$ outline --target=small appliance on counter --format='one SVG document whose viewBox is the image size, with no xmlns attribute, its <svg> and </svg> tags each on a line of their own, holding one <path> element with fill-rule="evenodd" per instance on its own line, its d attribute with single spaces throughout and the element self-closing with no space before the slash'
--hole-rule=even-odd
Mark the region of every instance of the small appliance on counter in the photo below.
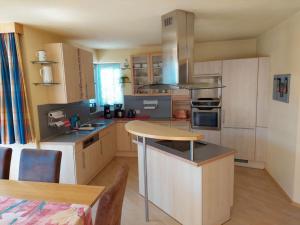
<svg viewBox="0 0 300 225">
<path fill-rule="evenodd" d="M 105 105 L 104 106 L 104 118 L 107 119 L 111 119 L 112 117 L 110 107 L 111 106 L 107 104 Z"/>
<path fill-rule="evenodd" d="M 127 113 L 127 118 L 135 118 L 136 114 L 136 111 L 133 109 L 129 109 Z"/>
<path fill-rule="evenodd" d="M 120 104 L 114 104 L 114 117 L 117 118 L 121 118 L 125 117 L 125 110 L 122 109 L 122 106 L 124 105 Z"/>
</svg>

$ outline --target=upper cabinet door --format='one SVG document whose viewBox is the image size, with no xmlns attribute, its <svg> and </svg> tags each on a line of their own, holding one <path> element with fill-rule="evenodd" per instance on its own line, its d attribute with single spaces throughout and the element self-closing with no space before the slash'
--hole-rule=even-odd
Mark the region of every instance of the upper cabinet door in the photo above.
<svg viewBox="0 0 300 225">
<path fill-rule="evenodd" d="M 199 76 L 216 75 L 221 75 L 222 73 L 222 61 L 210 61 L 206 62 L 195 62 L 194 65 L 194 75 L 192 76 Z"/>
<path fill-rule="evenodd" d="M 78 49 L 70 45 L 65 44 L 61 43 L 53 43 L 45 45 L 45 49 L 47 54 L 48 59 L 58 63 L 52 64 L 52 70 L 53 76 L 55 81 L 59 83 L 58 85 L 54 85 L 49 88 L 48 97 L 49 103 L 54 103 L 61 104 L 81 101 L 81 91 L 77 91 L 81 89 L 80 78 L 78 58 Z"/>
<path fill-rule="evenodd" d="M 149 55 L 147 54 L 144 55 L 139 55 L 133 56 L 131 57 L 132 67 L 133 87 L 134 94 L 151 94 L 151 90 L 142 90 L 138 88 L 151 83 L 150 60 Z"/>
<path fill-rule="evenodd" d="M 249 59 L 227 60 L 223 61 L 223 83 L 226 87 L 222 89 L 222 127 L 241 128 L 255 128 L 256 124 L 256 110 L 257 88 L 258 64 L 258 57 Z"/>
<path fill-rule="evenodd" d="M 70 46 L 72 45 L 63 44 L 63 52 L 62 50 L 63 58 L 63 62 L 65 81 L 67 100 L 68 103 L 81 101 L 81 91 L 75 91 L 77 90 L 81 90 L 81 79 L 79 71 L 78 54 L 78 50 L 76 47 Z"/>
<path fill-rule="evenodd" d="M 79 49 L 79 57 L 80 73 L 81 77 L 82 95 L 82 99 L 91 99 L 95 98 L 95 88 L 94 79 L 93 60 L 93 56 L 91 52 L 81 49 Z"/>
</svg>

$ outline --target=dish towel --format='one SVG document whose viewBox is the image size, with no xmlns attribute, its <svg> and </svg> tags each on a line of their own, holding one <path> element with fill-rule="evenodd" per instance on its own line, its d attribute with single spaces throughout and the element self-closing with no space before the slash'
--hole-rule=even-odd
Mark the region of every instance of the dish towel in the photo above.
<svg viewBox="0 0 300 225">
<path fill-rule="evenodd" d="M 13 197 L 0 196 L 0 225 L 92 225 L 91 211 L 90 207 L 84 205 L 63 203 L 58 203 L 42 201 L 34 200 L 28 200 L 12 198 Z"/>
</svg>

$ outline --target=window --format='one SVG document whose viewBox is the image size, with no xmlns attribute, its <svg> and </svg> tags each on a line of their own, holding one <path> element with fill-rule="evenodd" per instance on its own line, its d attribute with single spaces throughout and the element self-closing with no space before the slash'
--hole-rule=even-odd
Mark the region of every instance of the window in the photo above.
<svg viewBox="0 0 300 225">
<path fill-rule="evenodd" d="M 95 92 L 96 98 L 95 100 L 98 107 L 107 104 L 111 105 L 116 104 L 123 104 L 124 98 L 123 100 L 123 95 L 122 84 L 121 86 L 120 81 L 121 73 L 120 64 L 115 64 L 117 63 L 112 64 L 108 63 L 110 64 L 95 64 L 94 66 L 95 84 Z"/>
</svg>

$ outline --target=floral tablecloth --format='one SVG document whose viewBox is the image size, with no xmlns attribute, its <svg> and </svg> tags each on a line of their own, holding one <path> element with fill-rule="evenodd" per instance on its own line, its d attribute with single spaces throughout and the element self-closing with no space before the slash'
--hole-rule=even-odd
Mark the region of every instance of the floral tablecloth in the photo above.
<svg viewBox="0 0 300 225">
<path fill-rule="evenodd" d="M 41 201 L 37 201 L 18 199 L 10 197 L 0 196 L 0 225 L 92 225 L 91 212 L 89 207 L 84 205 L 61 203 L 57 203 Z"/>
</svg>

